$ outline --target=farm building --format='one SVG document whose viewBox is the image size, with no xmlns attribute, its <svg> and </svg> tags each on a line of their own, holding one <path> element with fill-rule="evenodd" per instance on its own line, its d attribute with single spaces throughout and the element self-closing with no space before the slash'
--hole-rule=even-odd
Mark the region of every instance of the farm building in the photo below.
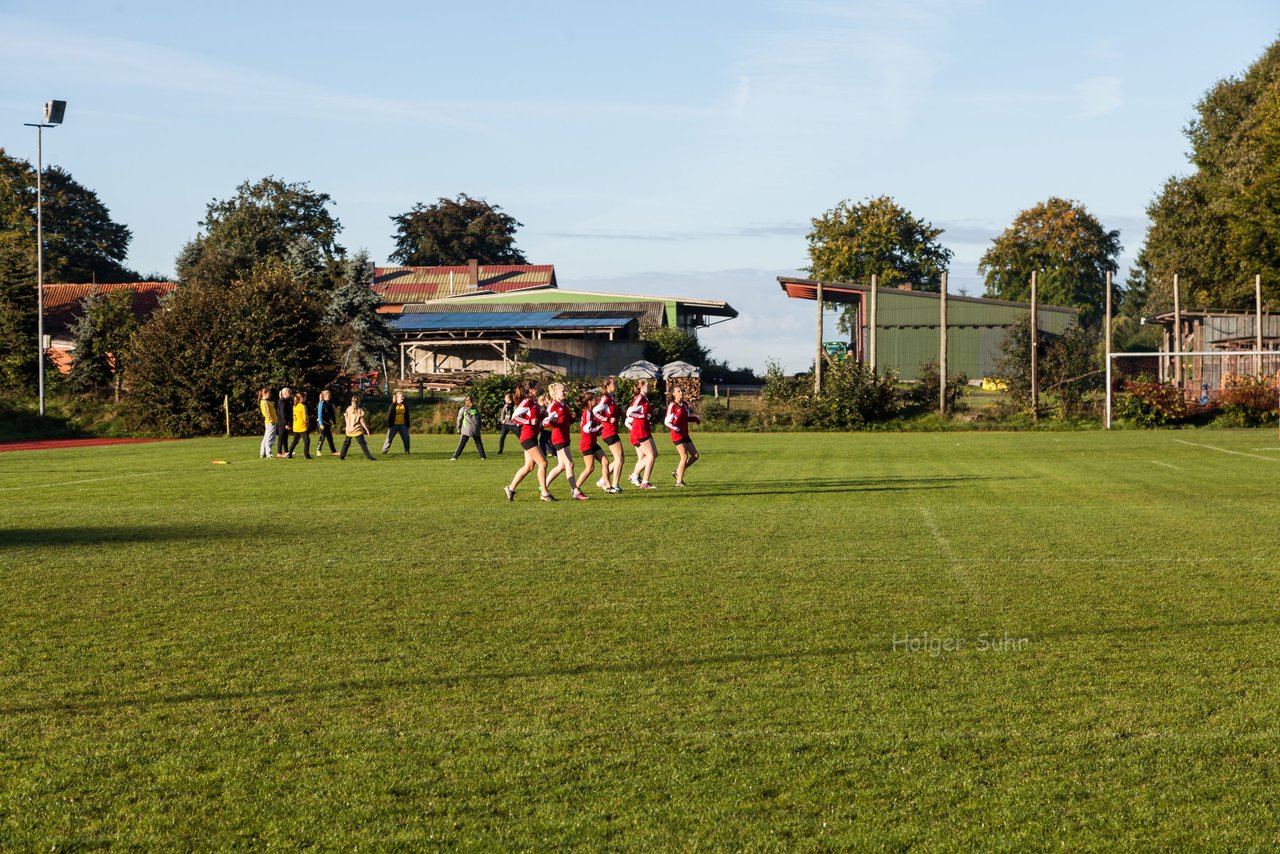
<svg viewBox="0 0 1280 854">
<path fill-rule="evenodd" d="M 1157 357 L 1157 374 L 1160 382 L 1173 381 L 1178 377 L 1176 349 L 1182 352 L 1222 352 L 1223 356 L 1181 356 L 1183 386 L 1194 392 L 1206 384 L 1212 393 L 1223 389 L 1230 378 L 1261 374 L 1276 375 L 1280 370 L 1280 314 L 1262 313 L 1260 317 L 1255 311 L 1182 309 L 1181 314 L 1181 347 L 1175 348 L 1174 329 L 1177 321 L 1172 311 L 1142 319 L 1142 324 L 1161 326 L 1163 334 L 1160 351 Z M 1231 354 L 1256 350 L 1277 351 L 1275 355 L 1253 356 Z"/>
<path fill-rule="evenodd" d="M 381 297 L 399 348 L 399 378 L 447 382 L 450 374 L 477 372 L 509 372 L 518 357 L 551 373 L 569 376 L 598 376 L 612 373 L 644 356 L 643 330 L 673 326 L 695 334 L 699 328 L 736 317 L 738 312 L 722 301 L 568 290 L 559 288 L 552 266 L 471 266 L 431 268 L 375 268 L 373 288 Z"/>
<path fill-rule="evenodd" d="M 81 301 L 91 296 L 123 291 L 132 292 L 132 307 L 135 315 L 140 322 L 156 310 L 162 298 L 172 292 L 177 285 L 173 282 L 135 282 L 122 283 L 44 284 L 43 289 L 45 316 L 45 333 L 49 340 L 49 356 L 62 374 L 69 373 L 72 366 L 74 346 L 72 330 L 81 313 Z"/>
<path fill-rule="evenodd" d="M 922 365 L 938 359 L 940 335 L 940 294 L 908 288 L 877 287 L 876 367 L 896 371 L 905 380 L 915 380 Z M 992 376 L 1008 329 L 1031 311 L 1028 303 L 959 296 L 948 293 L 948 374 L 965 373 L 971 380 Z M 870 285 L 820 282 L 808 279 L 778 277 L 781 288 L 789 298 L 816 300 L 818 284 L 822 284 L 822 302 L 854 306 L 856 319 L 847 341 L 824 342 L 828 352 L 846 347 L 848 353 L 860 363 L 867 363 L 871 337 L 868 330 Z M 1076 322 L 1075 309 L 1042 305 L 1038 307 L 1038 328 L 1047 335 L 1059 335 Z"/>
</svg>

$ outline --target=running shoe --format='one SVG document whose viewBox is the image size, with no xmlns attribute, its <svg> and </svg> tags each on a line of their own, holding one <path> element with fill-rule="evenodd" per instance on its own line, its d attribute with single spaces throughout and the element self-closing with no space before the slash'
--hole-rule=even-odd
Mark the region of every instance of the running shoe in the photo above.
<svg viewBox="0 0 1280 854">
<path fill-rule="evenodd" d="M 647 481 L 640 484 L 640 488 L 648 490 L 656 489 L 656 487 Z"/>
<path fill-rule="evenodd" d="M 596 486 L 601 489 L 607 491 L 609 486 L 608 482 L 602 477 L 596 482 Z"/>
<path fill-rule="evenodd" d="M 515 490 L 509 487 L 504 487 L 504 491 L 506 498 L 509 502 L 514 501 L 515 494 Z"/>
<path fill-rule="evenodd" d="M 554 496 L 549 493 L 544 493 L 540 495 L 540 500 L 548 502 L 555 502 L 559 500 Z"/>
<path fill-rule="evenodd" d="M 628 479 L 631 484 L 637 486 L 637 487 L 641 486 L 641 482 L 639 480 L 637 475 L 633 473 L 634 474 L 629 475 Z"/>
<path fill-rule="evenodd" d="M 610 487 L 605 491 L 610 494 L 621 494 L 623 490 L 619 487 Z"/>
<path fill-rule="evenodd" d="M 582 491 L 578 491 L 572 495 L 573 500 L 582 501 L 586 501 L 590 499 Z"/>
</svg>

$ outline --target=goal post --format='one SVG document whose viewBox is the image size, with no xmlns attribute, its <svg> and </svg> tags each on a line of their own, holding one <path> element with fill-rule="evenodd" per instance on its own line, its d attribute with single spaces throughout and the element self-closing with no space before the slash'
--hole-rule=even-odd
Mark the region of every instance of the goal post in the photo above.
<svg viewBox="0 0 1280 854">
<path fill-rule="evenodd" d="M 1136 359 L 1155 360 L 1159 366 L 1171 362 L 1178 377 L 1189 379 L 1190 394 L 1199 396 L 1204 385 L 1211 389 L 1210 398 L 1230 387 L 1228 383 L 1231 379 L 1251 377 L 1258 379 L 1273 378 L 1280 390 L 1280 351 L 1256 349 L 1166 352 L 1110 352 L 1106 354 L 1106 399 L 1104 428 L 1111 429 L 1113 421 L 1114 375 L 1116 359 Z M 1190 378 L 1184 377 L 1184 364 L 1191 361 L 1192 373 Z"/>
</svg>

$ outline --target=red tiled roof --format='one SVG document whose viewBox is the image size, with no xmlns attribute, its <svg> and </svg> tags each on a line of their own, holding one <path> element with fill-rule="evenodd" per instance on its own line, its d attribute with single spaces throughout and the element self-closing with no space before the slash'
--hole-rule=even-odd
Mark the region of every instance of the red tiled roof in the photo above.
<svg viewBox="0 0 1280 854">
<path fill-rule="evenodd" d="M 379 295 L 385 305 L 400 305 L 482 292 L 506 292 L 534 288 L 557 287 L 554 265 L 481 265 L 478 269 L 479 287 L 471 286 L 468 266 L 410 267 L 375 267 L 373 288 Z"/>
<path fill-rule="evenodd" d="M 154 312 L 161 298 L 170 293 L 179 285 L 175 282 L 135 282 L 131 283 L 106 283 L 44 284 L 45 333 L 53 337 L 66 337 L 79 314 L 80 304 L 83 299 L 94 294 L 100 295 L 120 291 L 133 292 L 133 311 L 140 320 Z"/>
</svg>

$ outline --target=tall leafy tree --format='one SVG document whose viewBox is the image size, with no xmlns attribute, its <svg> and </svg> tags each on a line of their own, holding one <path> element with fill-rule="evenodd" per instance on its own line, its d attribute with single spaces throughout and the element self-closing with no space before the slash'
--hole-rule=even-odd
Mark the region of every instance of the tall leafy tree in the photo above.
<svg viewBox="0 0 1280 854">
<path fill-rule="evenodd" d="M 436 203 L 429 205 L 418 203 L 408 212 L 391 217 L 395 225 L 395 249 L 390 256 L 392 260 L 407 266 L 434 266 L 463 265 L 473 258 L 484 264 L 527 264 L 526 256 L 515 246 L 515 232 L 523 225 L 496 205 L 460 193 L 455 199 L 441 197 Z"/>
<path fill-rule="evenodd" d="M 819 280 L 866 283 L 874 273 L 880 285 L 893 287 L 909 284 L 915 289 L 936 292 L 940 290 L 942 273 L 947 269 L 953 254 L 937 240 L 944 231 L 915 216 L 887 195 L 855 203 L 845 200 L 832 209 L 811 220 L 811 229 L 807 236 L 810 275 Z M 847 306 L 840 323 L 847 330 L 852 309 Z"/>
<path fill-rule="evenodd" d="M 1117 259 L 1122 249 L 1119 230 L 1109 231 L 1079 202 L 1053 197 L 1019 213 L 1010 227 L 995 239 L 980 261 L 978 269 L 985 279 L 987 297 L 1023 301 L 1030 299 L 1030 276 L 1036 271 L 1038 296 L 1043 303 L 1078 308 L 1084 322 L 1092 324 L 1102 316 L 1105 304 L 1105 276 L 1118 270 Z"/>
<path fill-rule="evenodd" d="M 59 166 L 45 168 L 43 194 L 45 279 L 50 282 L 121 282 L 137 280 L 139 274 L 124 265 L 132 235 L 128 227 L 113 220 L 108 209 L 94 191 L 81 184 Z M 36 171 L 28 161 L 10 157 L 0 148 L 0 232 L 27 239 L 34 257 L 36 222 Z"/>
<path fill-rule="evenodd" d="M 1190 173 L 1169 178 L 1147 210 L 1151 222 L 1143 252 L 1148 276 L 1147 311 L 1166 310 L 1171 304 L 1172 278 L 1178 274 L 1185 306 L 1243 308 L 1252 302 L 1254 274 L 1262 273 L 1265 298 L 1274 304 L 1280 297 L 1280 44 L 1278 40 L 1242 75 L 1221 80 L 1208 90 L 1196 106 L 1196 117 L 1184 132 L 1190 144 Z"/>
<path fill-rule="evenodd" d="M 200 233 L 183 247 L 176 262 L 179 279 L 188 284 L 203 282 L 224 285 L 249 275 L 256 265 L 287 259 L 298 252 L 299 240 L 311 243 L 325 268 L 339 264 L 346 252 L 336 241 L 342 225 L 329 211 L 332 201 L 328 194 L 313 191 L 306 182 L 288 183 L 270 176 L 255 182 L 247 181 L 238 186 L 234 195 L 226 200 L 213 200 L 208 204 Z"/>
<path fill-rule="evenodd" d="M 10 232 L 0 232 L 0 391 L 19 392 L 34 388 L 37 360 L 36 318 L 37 306 L 35 290 L 36 269 L 35 258 L 27 239 Z"/>
<path fill-rule="evenodd" d="M 224 394 L 230 396 L 234 428 L 249 433 L 262 427 L 254 397 L 258 387 L 287 385 L 312 390 L 322 388 L 334 375 L 336 367 L 324 317 L 326 305 L 323 295 L 293 273 L 282 260 L 268 260 L 258 265 L 253 273 L 226 286 L 206 285 L 179 287 L 161 310 L 153 314 L 133 336 L 128 352 L 130 398 L 128 414 L 135 426 L 169 435 L 185 436 L 217 433 L 223 429 L 221 402 Z"/>
<path fill-rule="evenodd" d="M 13 392 L 32 388 L 36 370 L 36 171 L 29 162 L 8 155 L 0 148 L 0 385 Z M 127 227 L 112 220 L 109 211 L 96 194 L 56 166 L 46 168 L 44 178 L 44 201 L 45 281 L 50 282 L 114 282 L 136 280 L 137 274 L 124 265 L 131 234 Z"/>
</svg>

